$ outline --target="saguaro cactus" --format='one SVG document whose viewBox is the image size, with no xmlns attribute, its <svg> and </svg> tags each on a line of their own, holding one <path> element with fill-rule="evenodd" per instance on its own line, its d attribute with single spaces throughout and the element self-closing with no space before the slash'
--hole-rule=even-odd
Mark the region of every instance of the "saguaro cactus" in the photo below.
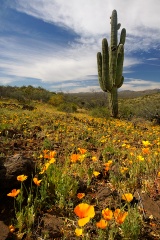
<svg viewBox="0 0 160 240">
<path fill-rule="evenodd" d="M 110 47 L 108 47 L 108 43 L 106 38 L 105 37 L 102 41 L 102 53 L 100 52 L 97 53 L 98 76 L 99 82 L 101 88 L 104 92 L 108 92 L 109 98 L 109 103 L 111 111 L 111 115 L 114 117 L 118 117 L 118 93 L 117 89 L 121 87 L 125 78 L 122 75 L 123 70 L 124 52 L 124 46 L 126 35 L 126 29 L 124 28 L 122 29 L 120 37 L 120 41 L 118 45 L 117 46 L 118 35 L 118 31 L 121 25 L 122 24 L 117 24 L 117 11 L 113 9 L 112 13 L 111 20 L 111 34 Z"/>
</svg>

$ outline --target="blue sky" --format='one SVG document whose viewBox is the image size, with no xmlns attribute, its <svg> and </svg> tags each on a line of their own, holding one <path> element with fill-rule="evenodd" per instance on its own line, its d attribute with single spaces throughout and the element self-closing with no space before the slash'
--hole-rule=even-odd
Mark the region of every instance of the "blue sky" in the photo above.
<svg viewBox="0 0 160 240">
<path fill-rule="evenodd" d="M 125 46 L 125 54 L 124 69 L 123 73 L 125 80 L 121 90 L 132 90 L 136 91 L 140 90 L 160 88 L 160 0 L 78 0 L 11 0 L 0 0 L 0 81 L 0 85 L 22 86 L 32 85 L 36 87 L 40 86 L 51 91 L 76 92 L 80 92 L 101 91 L 98 81 L 97 70 L 97 62 L 96 58 L 97 52 L 101 51 L 101 43 L 104 36 L 110 41 L 110 17 L 113 9 L 116 9 L 118 14 L 118 20 L 121 24 L 121 28 L 126 28 L 127 36 Z"/>
</svg>

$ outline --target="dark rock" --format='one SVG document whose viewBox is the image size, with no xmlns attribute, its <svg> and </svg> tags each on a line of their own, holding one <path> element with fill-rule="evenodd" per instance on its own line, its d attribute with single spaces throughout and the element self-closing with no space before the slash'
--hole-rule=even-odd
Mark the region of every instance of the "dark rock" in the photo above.
<svg viewBox="0 0 160 240">
<path fill-rule="evenodd" d="M 64 225 L 62 220 L 56 216 L 54 215 L 48 214 L 47 212 L 43 218 L 43 222 L 44 228 L 43 226 L 42 234 L 48 238 L 46 239 L 53 239 L 62 237 L 63 233 L 62 235 L 63 225 Z"/>
<path fill-rule="evenodd" d="M 28 179 L 34 174 L 35 166 L 33 159 L 24 157 L 22 155 L 18 154 L 8 157 L 0 157 L 0 191 L 9 190 L 16 188 L 19 186 L 20 182 L 17 181 L 17 176 L 23 174 L 28 176 Z"/>
<path fill-rule="evenodd" d="M 3 221 L 0 221 L 0 240 L 4 240 L 9 238 L 6 237 L 8 237 L 9 231 L 9 227 L 6 225 L 5 225 Z"/>
<path fill-rule="evenodd" d="M 23 105 L 22 110 L 30 110 L 31 111 L 35 109 L 33 106 L 29 105 Z"/>
</svg>

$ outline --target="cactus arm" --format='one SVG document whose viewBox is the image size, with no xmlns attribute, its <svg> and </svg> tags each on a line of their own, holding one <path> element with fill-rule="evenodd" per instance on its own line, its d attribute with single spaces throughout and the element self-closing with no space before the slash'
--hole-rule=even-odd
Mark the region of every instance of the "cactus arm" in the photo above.
<svg viewBox="0 0 160 240">
<path fill-rule="evenodd" d="M 124 27 L 121 32 L 120 39 L 120 43 L 118 44 L 123 44 L 124 45 L 125 44 L 126 34 L 126 29 Z"/>
<path fill-rule="evenodd" d="M 121 82 L 120 82 L 118 86 L 117 84 L 117 88 L 119 88 L 123 85 L 124 79 L 123 75 L 121 78 Z"/>
<path fill-rule="evenodd" d="M 118 86 L 121 84 L 122 78 L 123 67 L 124 55 L 124 48 L 123 44 L 121 44 L 118 46 L 117 59 L 117 63 L 116 76 L 115 85 Z"/>
<path fill-rule="evenodd" d="M 112 82 L 110 81 L 109 74 L 109 56 L 108 43 L 106 38 L 105 37 L 102 41 L 102 67 L 103 65 L 102 70 L 102 77 L 103 85 L 106 91 L 109 90 L 107 91 L 111 90 L 112 86 Z"/>
<path fill-rule="evenodd" d="M 110 78 L 113 84 L 114 86 L 115 84 L 116 73 L 117 63 L 117 30 L 120 26 L 120 24 L 117 24 L 117 14 L 116 10 L 114 10 L 112 11 L 111 22 L 111 34 L 110 51 L 110 61 L 109 65 L 110 73 Z"/>
<path fill-rule="evenodd" d="M 102 57 L 101 52 L 98 52 L 97 55 L 97 59 L 98 73 L 98 78 L 101 89 L 104 91 L 104 89 L 102 79 Z"/>
<path fill-rule="evenodd" d="M 113 48 L 117 48 L 117 27 L 118 29 L 117 24 L 117 14 L 116 10 L 114 10 L 112 11 L 111 22 L 111 43 L 110 45 L 111 49 Z"/>
</svg>

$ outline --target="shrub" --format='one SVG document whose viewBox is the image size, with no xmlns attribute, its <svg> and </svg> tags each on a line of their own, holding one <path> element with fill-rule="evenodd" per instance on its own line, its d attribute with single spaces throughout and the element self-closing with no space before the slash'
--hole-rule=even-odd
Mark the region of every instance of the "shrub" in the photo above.
<svg viewBox="0 0 160 240">
<path fill-rule="evenodd" d="M 110 114 L 109 110 L 105 107 L 95 107 L 97 108 L 93 108 L 90 112 L 89 114 L 94 117 L 101 118 L 107 118 L 108 119 L 110 115 Z"/>
<path fill-rule="evenodd" d="M 53 95 L 48 102 L 50 102 L 48 103 L 56 107 L 63 103 L 64 103 L 64 95 L 62 93 L 58 93 L 58 94 Z"/>
<path fill-rule="evenodd" d="M 59 105 L 57 109 L 57 110 L 69 113 L 72 113 L 77 111 L 77 107 L 76 104 L 72 103 L 63 103 Z"/>
</svg>

